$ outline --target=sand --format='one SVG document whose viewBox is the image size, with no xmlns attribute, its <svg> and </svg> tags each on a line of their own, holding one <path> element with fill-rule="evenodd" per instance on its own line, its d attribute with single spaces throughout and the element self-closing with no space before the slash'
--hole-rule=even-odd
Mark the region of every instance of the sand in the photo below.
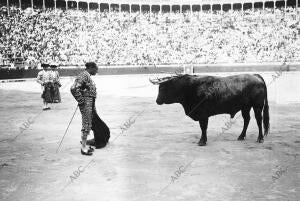
<svg viewBox="0 0 300 201">
<path fill-rule="evenodd" d="M 222 134 L 222 129 L 229 120 L 229 115 L 220 115 L 210 118 L 208 129 L 208 144 L 204 147 L 197 146 L 200 136 L 199 124 L 184 115 L 183 108 L 178 104 L 156 106 L 157 86 L 150 85 L 148 78 L 157 75 L 101 76 L 94 77 L 98 87 L 97 110 L 101 118 L 107 123 L 111 130 L 111 140 L 106 148 L 97 151 L 90 157 L 80 155 L 80 140 L 81 118 L 78 110 L 57 154 L 56 151 L 76 107 L 76 103 L 69 93 L 69 88 L 72 81 L 69 77 L 62 79 L 62 103 L 51 105 L 51 111 L 41 111 L 40 87 L 33 81 L 18 83 L 1 83 L 0 88 L 0 200 L 7 201 L 80 201 L 85 200 L 108 201 L 215 201 L 272 200 L 276 201 L 289 200 L 300 201 L 300 161 L 299 157 L 300 129 L 300 91 L 299 82 L 300 74 L 296 72 L 288 72 L 277 78 L 268 88 L 269 98 L 271 131 L 263 143 L 256 143 L 258 132 L 253 112 L 251 110 L 251 119 L 245 141 L 241 142 L 236 140 L 242 129 L 242 119 L 238 113 L 234 123 Z M 136 120 L 122 133 L 121 127 L 132 117 Z M 267 83 L 271 82 L 273 72 L 262 73 Z"/>
</svg>

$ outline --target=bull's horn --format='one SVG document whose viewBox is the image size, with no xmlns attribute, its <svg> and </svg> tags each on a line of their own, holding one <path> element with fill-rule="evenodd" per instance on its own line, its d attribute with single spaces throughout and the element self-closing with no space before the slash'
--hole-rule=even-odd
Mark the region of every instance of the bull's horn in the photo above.
<svg viewBox="0 0 300 201">
<path fill-rule="evenodd" d="M 149 80 L 152 84 L 156 85 L 160 83 L 156 80 L 152 80 L 150 77 Z"/>
<path fill-rule="evenodd" d="M 154 80 L 153 80 L 149 78 L 150 82 L 153 84 L 160 84 L 169 80 L 173 78 L 175 76 L 168 76 L 170 77 L 157 78 Z"/>
<path fill-rule="evenodd" d="M 179 76 L 184 74 L 181 72 L 175 71 L 176 76 Z"/>
</svg>

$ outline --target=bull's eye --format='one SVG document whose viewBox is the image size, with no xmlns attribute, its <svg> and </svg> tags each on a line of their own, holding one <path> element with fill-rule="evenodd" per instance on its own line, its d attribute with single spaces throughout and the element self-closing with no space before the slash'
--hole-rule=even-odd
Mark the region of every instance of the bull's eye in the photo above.
<svg viewBox="0 0 300 201">
<path fill-rule="evenodd" d="M 164 83 L 160 85 L 159 88 L 160 89 L 165 90 L 163 89 L 167 88 L 166 83 Z"/>
<path fill-rule="evenodd" d="M 161 91 L 165 91 L 166 87 L 161 87 L 159 88 Z"/>
</svg>

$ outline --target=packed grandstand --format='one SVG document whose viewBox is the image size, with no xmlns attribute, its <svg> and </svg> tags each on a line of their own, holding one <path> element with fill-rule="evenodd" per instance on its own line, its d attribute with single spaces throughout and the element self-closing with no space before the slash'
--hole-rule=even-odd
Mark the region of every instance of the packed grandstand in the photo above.
<svg viewBox="0 0 300 201">
<path fill-rule="evenodd" d="M 2 7 L 0 14 L 0 65 L 5 61 L 11 63 L 17 58 L 22 58 L 27 66 L 36 67 L 38 63 L 45 61 L 54 61 L 63 66 L 74 65 L 80 65 L 87 61 L 94 61 L 101 65 L 138 65 L 182 64 L 233 63 L 300 61 L 300 26 L 295 7 L 255 8 L 246 10 L 236 9 L 231 9 L 227 11 L 217 10 L 210 11 L 162 12 L 134 12 L 110 10 L 101 11 L 97 10 L 87 10 L 49 8 L 20 9 L 11 5 L 9 15 L 7 7 Z"/>
</svg>

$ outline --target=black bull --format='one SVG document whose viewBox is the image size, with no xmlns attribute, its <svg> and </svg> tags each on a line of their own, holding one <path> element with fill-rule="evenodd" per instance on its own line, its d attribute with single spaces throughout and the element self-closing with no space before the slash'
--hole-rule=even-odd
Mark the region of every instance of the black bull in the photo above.
<svg viewBox="0 0 300 201">
<path fill-rule="evenodd" d="M 237 112 L 241 111 L 244 122 L 243 130 L 237 140 L 244 140 L 246 136 L 246 132 L 250 119 L 250 110 L 253 108 L 259 131 L 257 142 L 263 142 L 264 138 L 262 131 L 262 121 L 264 126 L 264 135 L 267 135 L 269 128 L 269 109 L 267 97 L 267 87 L 262 77 L 257 74 L 252 75 L 248 74 L 243 74 L 241 75 L 237 75 L 225 77 L 186 75 L 180 75 L 153 80 L 149 80 L 154 84 L 159 84 L 159 93 L 156 101 L 158 105 L 165 104 L 180 103 L 183 107 L 186 115 L 194 120 L 199 122 L 202 133 L 201 140 L 197 143 L 201 146 L 206 145 L 207 139 L 207 127 L 209 117 L 219 114 L 230 114 L 231 118 L 233 118 Z"/>
</svg>

